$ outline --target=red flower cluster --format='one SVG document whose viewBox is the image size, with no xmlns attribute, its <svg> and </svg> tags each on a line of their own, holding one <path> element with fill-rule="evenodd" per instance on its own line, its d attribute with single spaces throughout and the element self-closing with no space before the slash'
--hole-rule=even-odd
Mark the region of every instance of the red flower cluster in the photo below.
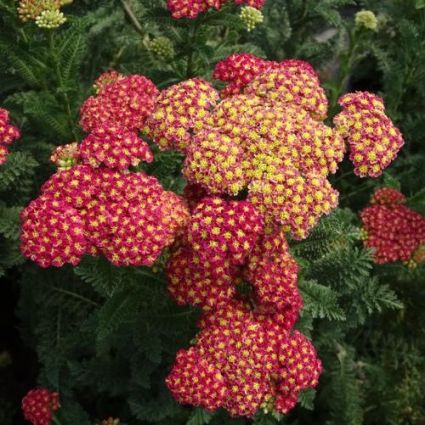
<svg viewBox="0 0 425 425">
<path fill-rule="evenodd" d="M 167 6 L 172 15 L 174 19 L 187 18 L 194 19 L 201 13 L 213 9 L 220 10 L 223 5 L 228 1 L 226 0 L 167 0 Z M 264 4 L 266 0 L 234 0 L 234 4 L 240 5 L 244 4 L 253 7 L 257 8 L 261 8 Z"/>
<path fill-rule="evenodd" d="M 382 187 L 384 188 L 377 189 L 370 200 L 370 204 L 374 205 L 376 204 L 381 205 L 385 205 L 389 206 L 399 204 L 403 204 L 406 202 L 406 198 L 404 194 L 395 189 L 388 187 Z"/>
<path fill-rule="evenodd" d="M 317 74 L 310 64 L 301 60 L 296 60 L 292 59 L 279 62 L 266 60 L 247 53 L 236 53 L 217 63 L 213 73 L 213 78 L 229 83 L 221 92 L 221 97 L 226 97 L 243 92 L 245 88 L 258 76 L 264 75 L 263 80 L 260 80 L 249 90 L 254 92 L 259 91 L 264 93 L 269 91 L 273 88 L 281 87 L 280 90 L 282 93 L 285 89 L 294 95 L 298 96 L 300 89 L 304 88 L 304 92 L 309 92 L 309 86 L 314 88 L 312 94 L 320 91 L 320 101 L 327 107 L 327 102 L 323 91 L 319 85 L 319 79 Z M 268 72 L 272 72 L 270 76 L 266 76 Z M 273 72 L 277 70 L 277 74 Z M 307 87 L 303 87 L 306 83 Z"/>
<path fill-rule="evenodd" d="M 298 332 L 291 333 L 303 303 L 297 285 L 298 265 L 291 256 L 284 234 L 279 228 L 264 228 L 261 216 L 249 201 L 230 201 L 217 197 L 205 197 L 195 206 L 183 240 L 174 246 L 167 263 L 168 288 L 171 295 L 180 305 L 189 304 L 203 308 L 204 313 L 199 322 L 200 331 L 193 346 L 177 353 L 176 361 L 165 382 L 177 401 L 212 410 L 223 407 L 233 416 L 253 416 L 261 408 L 285 413 L 295 406 L 300 392 L 317 385 L 321 366 L 311 343 Z M 191 187 L 187 193 L 194 193 L 194 203 L 199 195 L 198 187 Z M 238 290 L 238 285 L 246 287 L 243 293 Z"/>
<path fill-rule="evenodd" d="M 98 94 L 104 89 L 106 85 L 115 83 L 118 80 L 124 78 L 124 75 L 123 75 L 116 71 L 111 69 L 106 72 L 105 72 L 98 77 L 93 85 L 94 91 L 95 89 L 96 94 Z"/>
<path fill-rule="evenodd" d="M 179 304 L 190 304 L 200 306 L 205 309 L 211 309 L 227 302 L 235 296 L 235 285 L 239 273 L 238 266 L 242 265 L 255 245 L 263 230 L 263 225 L 261 217 L 252 205 L 245 201 L 226 201 L 219 198 L 213 198 L 207 197 L 202 200 L 193 211 L 183 246 L 177 246 L 172 253 L 167 265 L 167 272 L 169 283 L 169 291 Z"/>
<path fill-rule="evenodd" d="M 136 132 L 131 131 L 112 126 L 108 123 L 105 123 L 93 130 L 81 143 L 79 153 L 84 163 L 97 167 L 102 164 L 110 168 L 126 169 L 132 166 L 136 166 L 142 161 L 149 163 L 153 161 L 153 155 L 147 143 L 139 137 Z"/>
<path fill-rule="evenodd" d="M 250 252 L 263 229 L 263 225 L 261 217 L 256 210 L 253 205 L 246 201 L 226 201 L 219 198 L 204 198 L 193 211 L 190 224 L 187 233 L 187 240 L 192 250 L 205 261 L 218 265 L 222 264 L 225 259 L 229 259 L 231 263 L 237 265 L 243 263 L 246 257 Z"/>
<path fill-rule="evenodd" d="M 337 130 L 343 137 L 347 139 L 350 147 L 350 159 L 353 163 L 355 167 L 354 172 L 361 177 L 367 176 L 376 177 L 382 174 L 382 171 L 394 160 L 404 143 L 403 138 L 400 132 L 394 125 L 390 118 L 385 115 L 383 101 L 378 97 L 366 92 L 348 93 L 339 99 L 339 104 L 343 107 L 343 111 L 333 118 Z"/>
<path fill-rule="evenodd" d="M 190 185 L 200 188 L 208 194 L 235 196 L 247 188 L 248 198 L 256 207 L 267 223 L 282 225 L 297 238 L 305 238 L 309 230 L 323 214 L 328 214 L 337 204 L 337 194 L 325 178 L 330 173 L 335 173 L 344 156 L 345 142 L 341 135 L 320 121 L 326 115 L 327 103 L 317 75 L 309 64 L 296 60 L 288 60 L 280 63 L 263 60 L 252 55 L 240 54 L 231 57 L 217 65 L 215 75 L 231 83 L 229 93 L 246 92 L 228 97 L 217 104 L 218 95 L 209 84 L 197 79 L 180 83 L 161 92 L 155 110 L 149 118 L 144 132 L 162 149 L 177 149 L 186 155 L 183 172 Z"/>
<path fill-rule="evenodd" d="M 405 199 L 404 195 L 394 189 L 386 188 L 378 190 L 373 196 L 371 202 L 371 206 L 366 207 L 361 213 L 361 217 L 365 238 L 364 243 L 366 247 L 374 249 L 375 262 L 381 264 L 398 261 L 406 262 L 410 265 L 413 266 L 422 261 L 422 247 L 425 242 L 425 217 L 416 212 L 404 205 Z"/>
<path fill-rule="evenodd" d="M 289 248 L 283 233 L 277 231 L 264 236 L 257 244 L 248 259 L 244 274 L 245 280 L 251 283 L 254 289 L 256 304 L 262 307 L 262 311 L 272 313 L 280 312 L 287 313 L 287 318 L 291 318 L 291 312 L 295 312 L 289 324 L 288 329 L 290 329 L 295 323 L 299 309 L 302 307 L 302 300 L 298 291 L 297 283 L 298 281 L 298 265 L 289 252 Z"/>
<path fill-rule="evenodd" d="M 12 142 L 20 137 L 20 133 L 19 129 L 10 124 L 9 115 L 8 111 L 4 109 L 0 108 L 0 166 L 7 161 L 8 150 L 7 146 L 11 144 Z"/>
<path fill-rule="evenodd" d="M 228 82 L 227 86 L 222 90 L 221 95 L 223 97 L 227 97 L 235 94 L 239 94 L 255 77 L 280 65 L 276 62 L 265 60 L 254 55 L 246 53 L 236 53 L 217 63 L 213 73 L 213 78 L 224 82 Z"/>
<path fill-rule="evenodd" d="M 218 99 L 218 94 L 211 84 L 201 79 L 195 78 L 172 86 L 162 91 L 158 97 L 155 108 L 148 120 L 144 129 L 147 135 L 157 143 L 160 149 L 176 149 L 184 153 L 192 133 L 195 128 L 199 129 L 202 124 L 202 120 L 208 115 L 209 111 L 216 103 Z"/>
<path fill-rule="evenodd" d="M 166 381 L 168 388 L 179 402 L 203 407 L 209 410 L 224 408 L 233 416 L 254 416 L 257 411 L 266 405 L 272 405 L 275 411 L 285 413 L 296 404 L 299 392 L 317 385 L 322 366 L 310 342 L 296 330 L 292 335 L 280 328 L 268 318 L 251 311 L 244 303 L 232 302 L 221 309 L 204 315 L 200 323 L 202 330 L 197 336 L 195 345 L 187 350 L 180 350 L 175 363 Z M 294 401 L 291 406 L 286 405 L 280 400 L 290 398 Z"/>
<path fill-rule="evenodd" d="M 158 91 L 155 85 L 147 78 L 141 75 L 119 76 L 110 72 L 99 77 L 96 83 L 96 87 L 98 91 L 97 96 L 90 96 L 83 104 L 80 110 L 80 124 L 84 131 L 91 131 L 103 124 L 108 124 L 112 127 L 118 127 L 124 130 L 131 130 L 135 131 L 143 128 L 145 121 L 154 108 L 156 98 Z"/>
<path fill-rule="evenodd" d="M 166 192 L 155 178 L 148 176 L 141 172 L 135 173 L 120 172 L 104 168 L 95 168 L 85 165 L 77 165 L 70 169 L 56 172 L 42 187 L 42 195 L 22 211 L 21 248 L 22 254 L 44 267 L 55 266 L 60 267 L 65 263 L 78 264 L 82 255 L 90 253 L 95 255 L 101 253 L 115 265 L 152 265 L 164 247 L 170 245 L 189 219 L 187 208 L 181 198 L 171 192 Z"/>
<path fill-rule="evenodd" d="M 59 396 L 57 392 L 50 392 L 49 390 L 42 388 L 34 389 L 29 391 L 22 401 L 22 408 L 25 419 L 32 423 L 34 425 L 51 425 L 52 421 L 52 414 L 60 408 L 59 400 Z"/>
</svg>

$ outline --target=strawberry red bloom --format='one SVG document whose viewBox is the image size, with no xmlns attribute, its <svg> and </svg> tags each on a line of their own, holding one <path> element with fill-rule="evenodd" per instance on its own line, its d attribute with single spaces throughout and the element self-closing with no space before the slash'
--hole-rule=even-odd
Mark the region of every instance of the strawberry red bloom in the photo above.
<svg viewBox="0 0 425 425">
<path fill-rule="evenodd" d="M 132 166 L 137 166 L 141 161 L 146 162 L 153 162 L 153 155 L 147 143 L 139 137 L 136 132 L 126 130 L 112 126 L 107 123 L 95 129 L 83 140 L 80 146 L 80 156 L 84 162 L 97 168 L 101 163 L 110 168 L 126 169 Z"/>
<path fill-rule="evenodd" d="M 53 196 L 45 194 L 41 196 L 33 201 L 22 211 L 21 216 L 22 223 L 21 228 L 21 251 L 24 256 L 36 262 L 42 267 L 48 267 L 52 266 L 59 267 L 63 266 L 66 262 L 75 266 L 80 262 L 81 256 L 85 254 L 87 249 L 87 240 L 84 233 L 84 223 L 78 211 L 64 201 L 55 199 Z"/>
<path fill-rule="evenodd" d="M 78 165 L 70 169 L 56 172 L 42 187 L 43 195 L 31 203 L 22 213 L 21 251 L 26 256 L 44 267 L 61 266 L 67 262 L 76 265 L 84 253 L 103 254 L 115 265 L 152 265 L 164 247 L 171 245 L 187 223 L 190 217 L 185 202 L 174 193 L 165 191 L 156 179 L 143 173 L 126 173 L 103 168 L 95 169 L 86 165 Z M 65 219 L 60 219 L 61 213 Z"/>
<path fill-rule="evenodd" d="M 100 75 L 95 81 L 94 85 L 93 86 L 97 94 L 103 90 L 106 86 L 106 85 L 114 83 L 118 80 L 125 77 L 125 76 L 114 70 L 109 70 Z"/>
<path fill-rule="evenodd" d="M 191 221 L 188 227 L 187 239 L 193 251 L 206 261 L 215 264 L 221 264 L 225 258 L 228 258 L 232 264 L 242 264 L 247 256 L 253 248 L 263 229 L 263 223 L 261 217 L 256 210 L 253 205 L 246 201 L 225 201 L 216 197 L 204 198 L 193 211 Z"/>
<path fill-rule="evenodd" d="M 384 188 L 377 189 L 373 195 L 370 201 L 371 204 L 376 204 L 389 206 L 399 204 L 403 204 L 406 202 L 406 198 L 404 194 L 397 190 L 392 188 L 386 187 L 382 187 Z"/>
<path fill-rule="evenodd" d="M 252 417 L 261 408 L 274 400 L 272 409 L 284 413 L 294 407 L 300 391 L 316 386 L 321 369 L 321 364 L 310 341 L 297 331 L 291 335 L 272 320 L 257 314 L 246 305 L 238 302 L 231 302 L 217 310 L 203 314 L 200 324 L 203 330 L 197 336 L 195 344 L 187 350 L 180 351 L 171 373 L 167 379 L 167 385 L 179 401 L 185 404 L 200 405 L 211 409 L 221 407 L 225 409 L 233 416 L 243 416 Z M 214 366 L 216 376 L 220 378 L 220 396 L 218 400 L 216 386 L 213 391 L 209 388 L 212 384 L 211 376 L 203 370 L 201 374 L 196 366 L 202 364 Z M 205 384 L 198 389 L 199 381 Z M 190 367 L 195 371 L 190 374 Z M 189 396 L 183 400 L 182 395 Z"/>
<path fill-rule="evenodd" d="M 365 92 L 358 92 L 345 95 L 338 100 L 343 109 L 334 119 L 334 122 L 337 130 L 343 137 L 347 139 L 350 149 L 350 159 L 354 165 L 354 172 L 361 177 L 369 176 L 374 177 L 378 177 L 382 172 L 396 157 L 398 152 L 404 144 L 403 138 L 400 132 L 394 125 L 390 118 L 385 115 L 383 101 L 378 97 L 372 94 Z"/>
<path fill-rule="evenodd" d="M 155 101 L 158 94 L 158 90 L 151 80 L 141 75 L 131 75 L 118 78 L 112 82 L 101 87 L 97 96 L 91 96 L 85 101 L 80 110 L 80 124 L 84 131 L 89 132 L 106 123 L 113 127 L 136 131 L 142 129 L 147 118 L 154 109 Z"/>
<path fill-rule="evenodd" d="M 227 0 L 167 0 L 167 5 L 168 9 L 171 13 L 174 19 L 186 18 L 193 19 L 197 17 L 200 13 L 205 12 L 212 9 L 220 10 Z M 244 4 L 252 7 L 261 8 L 264 4 L 265 0 L 234 0 L 235 4 L 240 5 Z"/>
<path fill-rule="evenodd" d="M 7 146 L 20 137 L 20 133 L 19 129 L 14 126 L 10 124 L 9 113 L 7 110 L 0 108 L 0 165 L 7 161 L 8 150 Z"/>
<path fill-rule="evenodd" d="M 58 410 L 60 406 L 59 401 L 59 396 L 57 392 L 52 392 L 43 388 L 37 388 L 29 391 L 22 401 L 22 408 L 25 419 L 32 423 L 34 425 L 51 425 L 53 413 Z"/>
<path fill-rule="evenodd" d="M 302 300 L 298 290 L 298 266 L 296 262 L 289 253 L 289 248 L 284 235 L 280 232 L 274 232 L 269 235 L 265 235 L 255 248 L 249 257 L 245 272 L 245 277 L 247 281 L 251 283 L 254 289 L 257 307 L 269 312 L 284 312 L 287 310 L 292 310 L 297 313 L 300 309 L 302 305 Z"/>
<path fill-rule="evenodd" d="M 386 188 L 378 190 L 374 195 L 371 202 L 373 204 L 363 209 L 361 213 L 361 218 L 365 235 L 364 243 L 366 247 L 374 249 L 375 263 L 382 264 L 396 261 L 409 262 L 415 255 L 419 258 L 418 251 L 419 247 L 425 242 L 425 217 L 400 202 L 405 202 L 404 195 L 392 189 Z"/>
<path fill-rule="evenodd" d="M 185 246 L 179 246 L 174 248 L 166 266 L 169 293 L 179 305 L 188 305 L 198 306 L 205 310 L 214 309 L 228 303 L 235 297 L 236 293 L 237 269 L 231 265 L 230 261 L 225 259 L 219 264 L 213 264 L 203 259 L 189 247 Z"/>
<path fill-rule="evenodd" d="M 183 404 L 188 404 L 194 406 L 200 406 L 208 410 L 214 410 L 222 407 L 227 397 L 228 390 L 223 377 L 220 371 L 214 364 L 214 362 L 209 362 L 200 354 L 198 349 L 193 347 L 188 350 L 181 350 L 177 353 L 175 363 L 170 373 L 166 379 L 167 386 L 176 400 Z"/>
</svg>

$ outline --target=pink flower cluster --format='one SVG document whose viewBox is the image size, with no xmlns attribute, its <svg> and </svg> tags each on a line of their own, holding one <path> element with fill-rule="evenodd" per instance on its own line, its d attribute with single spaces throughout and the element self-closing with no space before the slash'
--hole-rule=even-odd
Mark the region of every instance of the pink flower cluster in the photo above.
<svg viewBox="0 0 425 425">
<path fill-rule="evenodd" d="M 136 131 L 142 129 L 147 118 L 153 110 L 158 90 L 151 80 L 141 75 L 121 76 L 110 71 L 98 78 L 95 86 L 98 92 L 96 96 L 90 96 L 83 104 L 80 111 L 80 124 L 84 131 L 89 132 L 103 124 L 108 124 L 113 127 L 118 127 L 124 130 Z"/>
<path fill-rule="evenodd" d="M 7 161 L 8 150 L 7 146 L 20 137 L 20 133 L 19 129 L 14 126 L 10 124 L 9 116 L 9 112 L 1 107 L 0 110 L 0 166 Z"/>
<path fill-rule="evenodd" d="M 171 245 L 190 219 L 186 203 L 176 194 L 164 190 L 156 179 L 141 172 L 129 172 L 129 167 L 136 166 L 142 161 L 151 163 L 153 155 L 148 145 L 137 133 L 154 107 L 158 93 L 156 87 L 146 77 L 135 75 L 126 77 L 114 71 L 108 71 L 97 79 L 95 85 L 97 96 L 88 98 L 81 110 L 81 125 L 91 133 L 79 144 L 75 143 L 56 148 L 50 159 L 60 168 L 42 187 L 42 194 L 27 207 L 22 213 L 21 250 L 23 254 L 43 267 L 55 266 L 59 267 L 66 263 L 77 265 L 84 254 L 103 255 L 115 265 L 152 265 L 164 247 Z"/>
<path fill-rule="evenodd" d="M 286 332 L 267 317 L 252 311 L 244 302 L 233 302 L 212 313 L 205 313 L 200 322 L 201 330 L 196 339 L 196 343 L 187 350 L 180 350 L 177 354 L 176 361 L 166 380 L 167 385 L 173 395 L 180 403 L 203 407 L 209 410 L 224 408 L 233 416 L 253 417 L 260 408 L 266 409 L 270 408 L 276 412 L 286 413 L 295 406 L 300 392 L 317 385 L 322 366 L 310 341 L 297 331 L 290 333 Z"/>
<path fill-rule="evenodd" d="M 109 168 L 127 169 L 131 166 L 136 166 L 141 162 L 153 162 L 153 155 L 147 143 L 139 137 L 136 132 L 112 126 L 108 122 L 94 129 L 80 144 L 79 154 L 84 163 L 97 167 L 102 164 Z"/>
<path fill-rule="evenodd" d="M 60 406 L 59 401 L 59 396 L 57 392 L 52 392 L 44 388 L 37 388 L 29 391 L 22 401 L 22 408 L 25 419 L 32 423 L 34 425 L 51 425 L 53 413 L 58 410 Z"/>
<path fill-rule="evenodd" d="M 194 19 L 201 13 L 213 9 L 220 10 L 221 8 L 228 0 L 167 0 L 167 6 L 174 19 L 187 18 Z M 234 0 L 234 3 L 238 5 L 246 5 L 257 8 L 262 8 L 266 0 Z"/>
<path fill-rule="evenodd" d="M 277 227 L 265 227 L 262 217 L 251 202 L 242 200 L 238 201 L 208 196 L 197 202 L 197 197 L 201 195 L 195 186 L 188 190 L 194 204 L 188 226 L 183 238 L 173 247 L 166 266 L 169 292 L 179 305 L 190 304 L 202 308 L 203 314 L 199 322 L 200 331 L 192 347 L 177 352 L 176 361 L 165 382 L 178 402 L 210 409 L 224 408 L 233 416 L 244 416 L 251 417 L 260 409 L 286 413 L 295 406 L 300 392 L 317 385 L 322 366 L 311 343 L 299 331 L 291 332 L 302 306 L 302 300 L 298 290 L 298 265 L 291 255 L 283 231 Z M 244 291 L 239 291 L 240 286 L 245 287 Z"/>
<path fill-rule="evenodd" d="M 403 194 L 393 189 L 387 188 L 381 188 L 375 192 L 371 201 L 371 205 L 363 209 L 361 213 L 365 246 L 374 250 L 375 263 L 382 264 L 398 261 L 402 261 L 413 267 L 424 260 L 423 255 L 423 247 L 425 243 L 425 217 L 411 209 L 404 204 L 406 200 Z"/>
<path fill-rule="evenodd" d="M 141 172 L 131 173 L 105 168 L 93 168 L 87 165 L 77 165 L 69 169 L 57 172 L 42 186 L 42 195 L 31 203 L 22 211 L 21 244 L 22 254 L 44 267 L 54 266 L 59 267 L 66 263 L 77 265 L 84 254 L 102 254 L 115 265 L 152 265 L 164 248 L 172 243 L 189 218 L 188 212 L 183 200 L 172 192 L 165 191 L 156 179 Z"/>
<path fill-rule="evenodd" d="M 385 115 L 383 100 L 376 96 L 366 92 L 349 93 L 343 96 L 339 99 L 339 103 L 344 110 L 333 119 L 337 130 L 343 137 L 347 139 L 350 149 L 350 159 L 354 165 L 354 172 L 361 177 L 367 176 L 378 177 L 382 172 L 396 157 L 398 152 L 404 144 L 403 138 L 400 132 L 394 125 L 390 118 Z"/>
</svg>

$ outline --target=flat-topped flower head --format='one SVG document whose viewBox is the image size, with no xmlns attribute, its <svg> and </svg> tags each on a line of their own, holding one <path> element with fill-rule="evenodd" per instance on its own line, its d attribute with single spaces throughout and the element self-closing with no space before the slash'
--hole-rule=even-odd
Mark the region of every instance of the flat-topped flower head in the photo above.
<svg viewBox="0 0 425 425">
<path fill-rule="evenodd" d="M 398 152 L 404 144 L 403 138 L 399 130 L 394 125 L 390 118 L 385 115 L 382 99 L 372 94 L 365 92 L 360 92 L 344 95 L 339 101 L 344 110 L 334 117 L 334 122 L 336 129 L 348 142 L 350 150 L 350 159 L 354 165 L 354 170 L 355 174 L 361 177 L 369 176 L 374 177 L 380 176 L 385 168 L 387 168 L 396 157 Z"/>
<path fill-rule="evenodd" d="M 93 85 L 94 91 L 95 89 L 96 94 L 98 94 L 109 84 L 115 83 L 116 81 L 125 77 L 124 75 L 120 73 L 115 70 L 108 70 L 99 76 L 95 81 Z"/>
<path fill-rule="evenodd" d="M 311 74 L 311 70 L 301 63 L 297 66 L 291 62 L 286 65 L 284 63 L 272 69 L 257 75 L 246 88 L 244 92 L 248 94 L 254 94 L 258 96 L 263 97 L 273 102 L 287 103 L 300 106 L 311 114 L 315 119 L 322 120 L 327 117 L 328 103 L 324 89 L 321 87 L 316 75 Z"/>
<path fill-rule="evenodd" d="M 22 402 L 22 409 L 25 419 L 35 425 L 51 425 L 53 417 L 53 413 L 58 410 L 60 406 L 59 401 L 59 394 L 56 392 L 52 392 L 44 388 L 38 388 L 29 391 L 23 399 Z"/>
<path fill-rule="evenodd" d="M 38 264 L 44 268 L 53 266 L 60 267 L 67 263 L 71 264 L 75 267 L 80 261 L 82 256 L 87 252 L 88 242 L 85 236 L 85 229 L 84 222 L 79 214 L 78 210 L 74 208 L 65 202 L 54 198 L 50 195 L 43 195 L 30 203 L 21 213 L 21 233 L 20 237 L 21 243 L 20 248 L 23 255 Z"/>
<path fill-rule="evenodd" d="M 187 240 L 192 249 L 199 255 L 206 260 L 213 263 L 220 263 L 227 258 L 234 264 L 242 264 L 247 256 L 253 248 L 258 238 L 261 234 L 263 230 L 263 222 L 261 217 L 252 204 L 246 201 L 226 201 L 217 197 L 210 197 L 202 200 L 193 211 L 187 234 Z"/>
<path fill-rule="evenodd" d="M 365 247 L 370 248 L 374 250 L 374 259 L 377 264 L 383 264 L 398 261 L 409 262 L 415 254 L 419 246 L 425 242 L 425 217 L 403 204 L 405 200 L 402 194 L 391 189 L 385 188 L 377 191 L 373 197 L 371 203 L 372 205 L 363 209 L 360 214 L 363 226 L 363 231 L 365 235 L 364 242 Z"/>
<path fill-rule="evenodd" d="M 109 168 L 127 169 L 131 166 L 137 166 L 141 161 L 149 163 L 153 161 L 153 154 L 150 149 L 148 144 L 138 136 L 136 132 L 127 130 L 105 123 L 91 132 L 82 142 L 80 146 L 80 155 L 83 162 L 97 168 L 102 164 Z"/>
<path fill-rule="evenodd" d="M 143 128 L 146 120 L 154 108 L 158 90 L 151 80 L 141 75 L 118 76 L 113 82 L 104 85 L 102 77 L 99 87 L 99 92 L 97 96 L 90 96 L 83 104 L 80 109 L 80 125 L 84 131 L 89 132 L 106 123 L 113 126 L 128 130 L 139 130 Z"/>
<path fill-rule="evenodd" d="M 323 176 L 311 174 L 303 177 L 294 167 L 272 167 L 259 178 L 252 181 L 249 186 L 248 199 L 265 218 L 267 222 L 282 225 L 284 230 L 290 232 L 295 239 L 302 239 L 306 237 L 309 231 L 317 222 L 322 215 L 327 215 L 336 207 L 338 199 L 338 192 L 332 188 L 329 182 Z"/>
<path fill-rule="evenodd" d="M 214 69 L 213 78 L 223 81 L 228 83 L 224 89 L 220 93 L 223 98 L 228 97 L 235 94 L 239 94 L 247 84 L 249 84 L 256 76 L 277 65 L 275 62 L 265 60 L 249 53 L 235 53 L 217 63 Z"/>
<path fill-rule="evenodd" d="M 20 132 L 18 128 L 14 126 L 10 123 L 9 113 L 6 109 L 0 108 L 0 165 L 6 162 L 8 154 L 8 146 L 20 137 Z"/>
<path fill-rule="evenodd" d="M 209 310 L 214 309 L 228 303 L 235 297 L 236 293 L 237 269 L 233 266 L 229 260 L 224 259 L 221 264 L 214 264 L 207 261 L 194 251 L 188 246 L 175 246 L 167 262 L 166 269 L 168 285 L 168 291 L 178 304 L 183 305 L 191 305 L 200 307 L 204 310 Z"/>
<path fill-rule="evenodd" d="M 214 410 L 223 407 L 224 402 L 228 396 L 229 390 L 221 373 L 219 368 L 216 367 L 214 362 L 210 362 L 202 356 L 197 348 L 192 347 L 187 350 L 181 350 L 177 353 L 175 363 L 170 373 L 166 379 L 166 384 L 175 399 L 180 403 L 198 407 L 202 407 L 207 410 Z"/>
<path fill-rule="evenodd" d="M 30 21 L 34 21 L 45 11 L 59 11 L 61 4 L 61 0 L 20 0 L 17 9 L 20 20 L 24 22 Z"/>
<path fill-rule="evenodd" d="M 289 310 L 299 311 L 302 305 L 302 300 L 298 290 L 298 266 L 294 258 L 290 255 L 289 248 L 284 235 L 281 231 L 275 232 L 264 235 L 262 239 L 258 242 L 248 259 L 247 265 L 244 273 L 245 279 L 254 287 L 256 304 L 262 311 L 271 313 L 282 312 Z"/>
<path fill-rule="evenodd" d="M 193 19 L 197 18 L 200 13 L 205 12 L 211 9 L 220 10 L 222 6 L 231 0 L 167 0 L 167 7 L 174 19 L 188 18 Z M 264 4 L 266 0 L 234 0 L 234 3 L 238 5 L 245 5 L 257 8 L 261 8 Z"/>
<path fill-rule="evenodd" d="M 93 168 L 87 165 L 77 165 L 67 170 L 59 171 L 50 178 L 42 187 L 42 195 L 30 204 L 22 213 L 21 249 L 24 255 L 46 268 L 51 265 L 60 266 L 67 262 L 76 265 L 84 253 L 96 255 L 102 254 L 115 265 L 151 266 L 160 255 L 163 249 L 173 243 L 176 237 L 180 235 L 190 218 L 189 211 L 183 199 L 174 193 L 165 191 L 156 179 L 141 172 L 131 173 L 105 168 Z M 62 213 L 64 220 L 58 219 Z M 70 232 L 71 227 L 77 230 Z"/>
<path fill-rule="evenodd" d="M 404 194 L 397 190 L 393 188 L 387 187 L 383 187 L 376 190 L 372 196 L 370 202 L 373 206 L 375 204 L 391 206 L 392 205 L 403 204 L 406 202 L 406 198 Z"/>
<path fill-rule="evenodd" d="M 284 394 L 293 393 L 298 394 L 302 391 L 307 389 L 316 387 L 322 370 L 322 366 L 321 361 L 317 358 L 317 354 L 315 349 L 311 342 L 302 334 L 298 331 L 294 331 L 281 346 L 279 352 L 279 361 L 281 368 L 278 374 L 278 391 Z"/>
<path fill-rule="evenodd" d="M 232 416 L 252 417 L 266 405 L 270 405 L 274 411 L 286 412 L 295 406 L 300 391 L 316 386 L 321 369 L 321 364 L 310 341 L 297 331 L 290 334 L 271 319 L 256 313 L 245 303 L 233 301 L 216 310 L 204 313 L 200 322 L 201 329 L 192 347 L 187 350 L 180 351 L 171 373 L 167 379 L 167 384 L 178 400 L 186 404 L 206 406 L 211 405 L 223 408 Z M 220 378 L 221 398 L 217 400 L 216 391 L 211 398 L 208 391 L 198 390 L 196 399 L 193 393 L 199 380 L 195 377 L 191 385 L 186 379 L 193 379 L 198 369 L 194 367 L 195 373 L 190 373 L 187 362 L 188 357 L 196 359 L 198 365 L 202 364 L 214 366 L 216 374 Z M 183 370 L 186 378 L 176 382 L 176 371 L 180 377 Z M 185 388 L 178 392 L 176 383 L 184 383 Z M 182 394 L 191 396 L 182 401 Z M 285 404 L 283 398 L 292 400 Z M 273 402 L 279 398 L 280 402 Z M 186 360 L 181 364 L 182 359 Z"/>
<path fill-rule="evenodd" d="M 161 92 L 157 100 L 155 108 L 148 120 L 144 129 L 145 133 L 163 150 L 171 149 L 175 149 L 184 153 L 190 141 L 192 132 L 201 128 L 204 120 L 208 115 L 210 110 L 215 106 L 218 99 L 218 94 L 211 84 L 199 78 L 194 78 L 169 87 Z"/>
<path fill-rule="evenodd" d="M 237 195 L 243 188 L 247 186 L 247 181 L 244 166 L 244 152 L 242 148 L 232 141 L 232 138 L 214 128 L 206 128 L 194 136 L 186 152 L 187 155 L 185 161 L 183 171 L 184 176 L 190 181 L 199 185 L 212 194 L 221 194 L 226 193 L 232 195 Z"/>
</svg>

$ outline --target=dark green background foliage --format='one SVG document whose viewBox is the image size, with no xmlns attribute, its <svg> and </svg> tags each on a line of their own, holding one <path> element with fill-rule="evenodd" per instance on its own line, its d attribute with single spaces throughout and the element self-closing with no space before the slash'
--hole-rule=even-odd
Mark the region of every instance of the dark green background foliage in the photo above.
<svg viewBox="0 0 425 425">
<path fill-rule="evenodd" d="M 265 23 L 249 34 L 240 21 L 236 7 L 230 5 L 221 12 L 210 12 L 193 21 L 172 21 L 161 0 L 127 0 L 140 27 L 134 26 L 118 0 L 78 0 L 64 10 L 69 22 L 51 33 L 17 20 L 15 0 L 0 0 L 0 105 L 10 110 L 14 121 L 22 130 L 22 138 L 14 144 L 8 162 L 0 168 L 0 292 L 3 301 L 0 349 L 0 424 L 21 423 L 19 400 L 35 383 L 60 391 L 62 404 L 59 417 L 63 425 L 86 425 L 108 416 L 120 417 L 125 424 L 192 425 L 213 424 L 361 425 L 416 425 L 425 424 L 425 285 L 424 266 L 411 271 L 402 265 L 375 266 L 360 242 L 358 213 L 375 188 L 384 184 L 402 189 L 409 199 L 409 205 L 425 214 L 425 31 L 425 2 L 418 0 L 359 1 L 341 0 L 268 0 L 264 9 Z M 103 71 L 114 68 L 122 72 L 148 75 L 161 88 L 195 75 L 210 78 L 214 63 L 236 51 L 250 52 L 270 59 L 297 58 L 309 60 L 320 72 L 336 112 L 335 98 L 349 89 L 373 89 L 384 97 L 389 114 L 403 130 L 407 144 L 394 164 L 378 179 L 358 179 L 345 162 L 332 180 L 341 193 L 340 208 L 320 223 L 307 240 L 290 244 L 301 266 L 300 285 L 305 304 L 298 326 L 313 339 L 325 366 L 317 392 L 303 393 L 300 405 L 284 419 L 260 414 L 254 420 L 230 419 L 222 411 L 214 414 L 177 405 L 167 391 L 163 382 L 178 349 L 187 346 L 195 334 L 196 310 L 177 307 L 167 295 L 163 272 L 140 268 L 116 268 L 100 258 L 85 258 L 78 267 L 44 270 L 23 260 L 18 250 L 19 212 L 38 192 L 40 185 L 55 170 L 47 161 L 53 146 L 80 139 L 83 135 L 78 126 L 78 107 L 91 92 L 94 79 Z M 155 163 L 146 168 L 168 188 L 179 192 L 184 185 L 180 175 L 181 157 L 174 153 L 157 153 Z M 349 33 L 353 31 L 353 13 L 363 7 L 374 11 L 379 17 L 379 30 L 357 33 L 355 55 L 349 55 Z M 174 42 L 175 59 L 164 62 L 147 49 L 149 39 L 164 35 Z"/>
</svg>

